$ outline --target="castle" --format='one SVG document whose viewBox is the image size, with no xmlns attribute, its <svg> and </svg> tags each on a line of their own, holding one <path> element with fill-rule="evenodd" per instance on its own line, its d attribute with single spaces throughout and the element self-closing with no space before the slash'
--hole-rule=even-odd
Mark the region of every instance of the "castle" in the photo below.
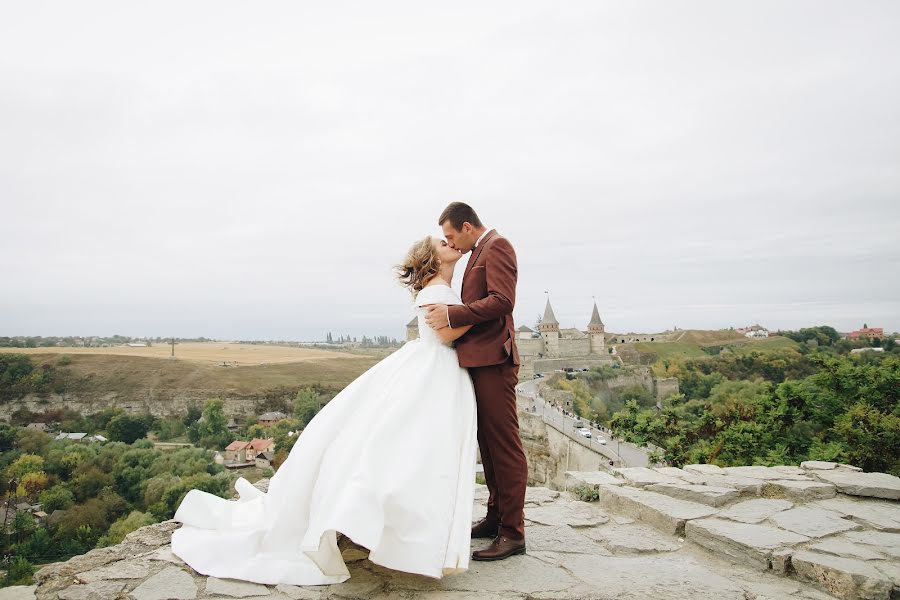
<svg viewBox="0 0 900 600">
<path fill-rule="evenodd" d="M 560 328 L 548 297 L 543 317 L 538 325 L 538 333 L 523 324 L 517 330 L 516 340 L 521 359 L 519 377 L 524 379 L 531 378 L 535 372 L 548 372 L 565 367 L 580 368 L 588 368 L 618 362 L 613 354 L 614 350 L 607 347 L 605 326 L 601 318 L 595 301 L 586 332 L 575 328 Z"/>
</svg>

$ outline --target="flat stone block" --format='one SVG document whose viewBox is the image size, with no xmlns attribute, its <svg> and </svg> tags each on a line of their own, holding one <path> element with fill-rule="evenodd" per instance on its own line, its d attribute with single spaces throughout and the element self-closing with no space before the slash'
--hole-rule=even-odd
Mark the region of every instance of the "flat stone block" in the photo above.
<svg viewBox="0 0 900 600">
<path fill-rule="evenodd" d="M 0 588 L 0 600 L 34 600 L 36 585 L 32 585 L 30 586 L 9 586 L 4 588 Z"/>
<path fill-rule="evenodd" d="M 192 600 L 197 597 L 198 589 L 191 575 L 178 567 L 170 566 L 146 580 L 137 587 L 131 591 L 131 596 L 136 600 Z"/>
<path fill-rule="evenodd" d="M 832 470 L 840 468 L 841 469 L 853 471 L 862 471 L 862 469 L 858 467 L 846 464 L 826 461 L 803 461 L 800 466 L 804 469 L 811 470 Z"/>
<path fill-rule="evenodd" d="M 585 485 L 596 488 L 600 485 L 624 485 L 625 481 L 606 472 L 600 471 L 566 471 L 565 474 L 567 481 L 567 486 L 570 488 L 579 485 Z"/>
<path fill-rule="evenodd" d="M 800 502 L 807 502 L 812 500 L 830 498 L 834 497 L 837 493 L 837 488 L 833 485 L 828 483 L 813 481 L 775 480 L 764 481 L 762 495 L 766 497 L 771 497 L 776 496 L 788 498 Z"/>
<path fill-rule="evenodd" d="M 842 536 L 839 536 L 826 539 L 809 546 L 810 550 L 846 557 L 864 560 L 877 560 L 884 559 L 885 555 L 875 550 L 874 547 L 870 547 L 854 542 L 847 538 Z"/>
<path fill-rule="evenodd" d="M 860 529 L 860 525 L 844 518 L 838 513 L 818 508 L 801 506 L 773 515 L 770 520 L 782 528 L 808 537 L 815 538 L 855 529 Z"/>
<path fill-rule="evenodd" d="M 833 595 L 846 600 L 866 599 L 871 600 L 890 600 L 893 584 L 887 577 L 869 563 L 856 559 L 839 557 L 807 551 L 799 551 L 794 553 L 791 559 L 793 568 L 801 578 L 816 582 Z"/>
<path fill-rule="evenodd" d="M 652 469 L 665 476 L 672 477 L 679 479 L 686 483 L 701 485 L 705 484 L 704 477 L 696 473 L 694 473 L 675 467 L 655 467 Z"/>
<path fill-rule="evenodd" d="M 694 464 L 690 465 L 686 465 L 683 467 L 685 471 L 706 475 L 723 475 L 724 471 L 723 468 L 716 465 L 704 464 Z"/>
<path fill-rule="evenodd" d="M 763 480 L 744 477 L 724 475 L 704 475 L 704 484 L 712 486 L 733 488 L 745 495 L 756 496 L 760 496 L 762 492 Z"/>
<path fill-rule="evenodd" d="M 769 569 L 773 551 L 808 541 L 809 537 L 766 525 L 741 523 L 717 518 L 707 518 L 688 521 L 685 526 L 685 538 L 719 554 L 724 554 L 739 562 L 749 561 L 761 569 Z"/>
<path fill-rule="evenodd" d="M 717 512 L 714 508 L 693 502 L 678 499 L 658 493 L 636 489 L 625 486 L 600 486 L 600 501 L 608 508 L 622 512 L 629 516 L 654 526 L 666 533 L 679 536 L 683 533 L 685 522 L 691 519 L 707 517 Z"/>
<path fill-rule="evenodd" d="M 739 497 L 740 492 L 732 488 L 703 485 L 684 484 L 654 484 L 646 486 L 646 490 L 662 493 L 673 497 L 696 502 L 710 506 L 720 506 L 730 501 Z"/>
<path fill-rule="evenodd" d="M 804 474 L 793 474 L 773 467 L 757 466 L 740 466 L 738 467 L 728 467 L 724 469 L 726 475 L 755 479 L 768 480 L 784 480 L 809 481 L 812 479 Z"/>
<path fill-rule="evenodd" d="M 719 513 L 717 516 L 745 523 L 759 523 L 769 518 L 775 514 L 789 509 L 793 507 L 793 503 L 787 500 L 773 499 L 751 499 L 736 504 Z"/>
<path fill-rule="evenodd" d="M 639 487 L 659 483 L 683 483 L 679 479 L 664 475 L 652 469 L 643 467 L 627 467 L 623 468 L 617 468 L 612 471 L 632 485 Z"/>
<path fill-rule="evenodd" d="M 882 500 L 842 495 L 836 498 L 814 501 L 811 505 L 834 511 L 850 517 L 855 521 L 875 529 L 891 532 L 900 532 L 900 503 Z"/>
<path fill-rule="evenodd" d="M 895 500 L 900 499 L 900 478 L 886 473 L 875 473 L 853 472 L 842 470 L 834 470 L 832 471 L 810 471 L 819 479 L 835 485 L 841 493 L 857 496 L 862 496 L 891 499 Z"/>
<path fill-rule="evenodd" d="M 896 559 L 900 559 L 900 534 L 877 531 L 852 531 L 845 534 L 846 538 L 852 541 L 875 547 L 877 551 L 884 553 Z"/>
<path fill-rule="evenodd" d="M 259 596 L 268 596 L 270 593 L 266 586 L 256 583 L 230 579 L 222 579 L 214 577 L 208 577 L 206 581 L 205 593 L 240 598 Z"/>
</svg>

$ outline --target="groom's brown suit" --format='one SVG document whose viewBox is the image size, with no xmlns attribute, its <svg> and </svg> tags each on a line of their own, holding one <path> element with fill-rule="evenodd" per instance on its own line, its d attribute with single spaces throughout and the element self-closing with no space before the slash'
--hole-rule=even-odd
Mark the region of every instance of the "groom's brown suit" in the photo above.
<svg viewBox="0 0 900 600">
<path fill-rule="evenodd" d="M 499 534 L 516 540 L 524 538 L 524 505 L 527 476 L 527 463 L 520 437 L 515 394 L 519 364 L 512 313 L 514 308 L 517 277 L 516 256 L 511 243 L 491 229 L 473 250 L 463 278 L 462 289 L 462 305 L 451 305 L 448 310 L 450 325 L 454 327 L 473 325 L 471 329 L 457 341 L 456 347 L 460 366 L 468 368 L 474 385 L 477 404 L 477 437 L 489 495 L 486 519 L 499 524 Z"/>
</svg>

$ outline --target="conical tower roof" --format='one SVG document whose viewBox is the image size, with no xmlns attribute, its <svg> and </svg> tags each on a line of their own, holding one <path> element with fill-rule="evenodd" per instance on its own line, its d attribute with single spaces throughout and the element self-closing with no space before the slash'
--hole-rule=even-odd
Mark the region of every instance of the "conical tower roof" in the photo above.
<svg viewBox="0 0 900 600">
<path fill-rule="evenodd" d="M 548 297 L 543 318 L 540 324 L 548 324 L 559 325 L 559 323 L 556 319 Z"/>
<path fill-rule="evenodd" d="M 588 325 L 596 325 L 603 326 L 603 323 L 600 317 L 598 309 L 596 302 L 594 302 L 593 310 L 591 319 Z"/>
<path fill-rule="evenodd" d="M 407 327 L 410 327 L 417 326 L 418 322 L 418 317 L 416 316 L 417 317 L 413 317 L 411 321 L 408 324 L 407 322 Z"/>
</svg>

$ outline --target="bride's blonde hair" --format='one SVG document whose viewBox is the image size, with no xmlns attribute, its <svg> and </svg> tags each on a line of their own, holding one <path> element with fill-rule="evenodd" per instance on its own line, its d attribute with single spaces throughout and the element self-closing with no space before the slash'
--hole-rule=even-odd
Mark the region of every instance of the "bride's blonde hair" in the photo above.
<svg viewBox="0 0 900 600">
<path fill-rule="evenodd" d="M 401 284 L 408 288 L 414 297 L 434 277 L 439 273 L 440 262 L 434 247 L 432 236 L 428 236 L 413 244 L 402 263 L 396 266 L 395 270 Z"/>
</svg>

